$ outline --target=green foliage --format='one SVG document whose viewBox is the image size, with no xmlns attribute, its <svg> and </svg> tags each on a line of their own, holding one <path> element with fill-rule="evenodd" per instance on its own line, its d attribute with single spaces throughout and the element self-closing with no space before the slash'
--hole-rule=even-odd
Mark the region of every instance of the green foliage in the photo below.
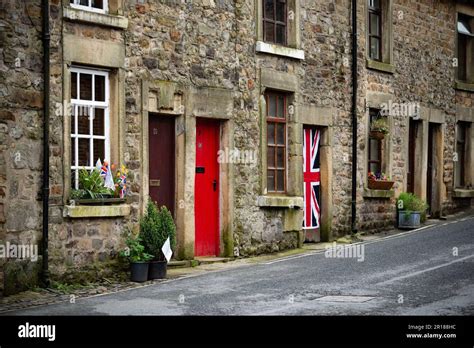
<svg viewBox="0 0 474 348">
<path fill-rule="evenodd" d="M 81 169 L 79 173 L 79 190 L 72 190 L 71 199 L 96 199 L 101 198 L 110 197 L 114 195 L 114 190 L 109 189 L 104 186 L 104 181 L 97 169 L 93 169 L 90 173 L 87 169 Z"/>
<path fill-rule="evenodd" d="M 387 119 L 384 117 L 380 117 L 371 122 L 371 131 L 376 131 L 381 132 L 386 135 L 387 134 L 389 134 L 389 128 Z"/>
<path fill-rule="evenodd" d="M 126 241 L 127 248 L 119 253 L 121 257 L 129 258 L 128 259 L 131 263 L 145 262 L 150 261 L 154 256 L 145 252 L 145 248 L 140 237 L 134 238 L 129 236 Z"/>
<path fill-rule="evenodd" d="M 400 211 L 404 211 L 408 213 L 413 212 L 421 212 L 421 220 L 422 222 L 426 221 L 426 212 L 429 206 L 426 203 L 426 202 L 415 195 L 411 193 L 401 193 L 397 200 L 397 204 Z"/>
<path fill-rule="evenodd" d="M 164 205 L 159 210 L 151 199 L 148 200 L 146 215 L 140 220 L 140 237 L 143 241 L 145 247 L 145 251 L 156 256 L 154 260 L 161 261 L 166 260 L 161 250 L 168 237 L 170 237 L 171 250 L 174 250 L 176 243 L 176 227 L 172 216 L 168 209 Z"/>
</svg>

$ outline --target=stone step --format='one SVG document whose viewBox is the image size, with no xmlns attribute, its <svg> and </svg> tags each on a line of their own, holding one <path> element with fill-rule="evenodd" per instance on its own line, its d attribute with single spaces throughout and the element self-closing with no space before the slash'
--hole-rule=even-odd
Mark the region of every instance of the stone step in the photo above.
<svg viewBox="0 0 474 348">
<path fill-rule="evenodd" d="M 190 260 L 176 261 L 178 260 L 173 260 L 169 262 L 167 266 L 169 267 L 167 268 L 182 268 L 191 267 L 191 262 Z"/>
<path fill-rule="evenodd" d="M 200 265 L 201 264 L 205 264 L 222 263 L 228 262 L 232 260 L 231 258 L 219 257 L 195 257 L 195 261 L 198 261 Z"/>
</svg>

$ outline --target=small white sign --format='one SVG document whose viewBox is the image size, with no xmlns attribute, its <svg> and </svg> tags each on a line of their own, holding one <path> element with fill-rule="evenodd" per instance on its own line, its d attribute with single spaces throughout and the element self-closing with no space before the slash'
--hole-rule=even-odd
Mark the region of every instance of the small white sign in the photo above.
<svg viewBox="0 0 474 348">
<path fill-rule="evenodd" d="M 170 238 L 168 237 L 164 244 L 162 248 L 162 251 L 164 255 L 168 262 L 169 262 L 172 256 L 172 251 L 170 245 Z"/>
</svg>

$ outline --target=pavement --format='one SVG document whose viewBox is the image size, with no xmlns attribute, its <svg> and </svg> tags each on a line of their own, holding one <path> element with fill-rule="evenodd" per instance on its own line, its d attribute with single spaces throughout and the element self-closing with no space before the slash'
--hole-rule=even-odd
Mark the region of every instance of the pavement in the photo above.
<svg viewBox="0 0 474 348">
<path fill-rule="evenodd" d="M 175 278 L 132 289 L 77 299 L 72 303 L 67 298 L 60 303 L 7 312 L 6 315 L 340 315 L 474 315 L 474 215 L 470 215 L 426 226 L 418 230 L 398 234 L 390 233 L 386 236 L 369 236 L 361 237 L 362 242 L 351 244 L 338 244 L 339 249 L 330 249 L 332 256 L 324 248 L 330 244 L 309 245 L 304 249 L 280 255 L 267 256 L 218 264 L 205 265 L 191 269 L 171 270 Z M 350 248 L 341 249 L 345 245 Z"/>
</svg>

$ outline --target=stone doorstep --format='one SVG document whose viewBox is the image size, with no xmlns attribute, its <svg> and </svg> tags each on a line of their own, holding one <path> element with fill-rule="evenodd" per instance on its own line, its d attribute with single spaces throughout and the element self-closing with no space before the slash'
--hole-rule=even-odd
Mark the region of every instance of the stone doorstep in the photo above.
<svg viewBox="0 0 474 348">
<path fill-rule="evenodd" d="M 234 260 L 232 258 L 218 257 L 195 257 L 194 261 L 195 260 L 198 261 L 199 265 L 204 264 L 224 263 Z"/>
<path fill-rule="evenodd" d="M 207 264 L 221 263 L 225 263 L 233 260 L 232 258 L 218 257 L 196 257 L 192 260 L 174 260 L 170 261 L 167 265 L 169 269 L 184 268 L 196 267 L 197 266 Z"/>
</svg>

